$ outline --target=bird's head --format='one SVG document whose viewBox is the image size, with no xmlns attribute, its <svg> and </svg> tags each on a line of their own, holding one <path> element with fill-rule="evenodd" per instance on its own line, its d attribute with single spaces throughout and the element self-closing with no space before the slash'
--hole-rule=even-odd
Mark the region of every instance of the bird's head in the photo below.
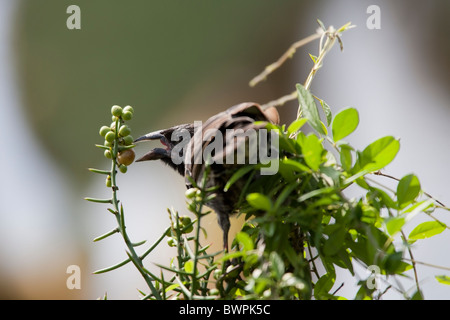
<svg viewBox="0 0 450 320">
<path fill-rule="evenodd" d="M 172 152 L 177 145 L 181 143 L 186 144 L 189 142 L 185 139 L 190 139 L 194 133 L 194 124 L 185 124 L 149 133 L 141 136 L 133 142 L 137 142 L 149 140 L 159 140 L 165 148 L 154 148 L 141 157 L 136 162 L 151 160 L 160 160 L 167 164 L 184 176 L 185 168 L 183 154 L 175 154 Z"/>
</svg>

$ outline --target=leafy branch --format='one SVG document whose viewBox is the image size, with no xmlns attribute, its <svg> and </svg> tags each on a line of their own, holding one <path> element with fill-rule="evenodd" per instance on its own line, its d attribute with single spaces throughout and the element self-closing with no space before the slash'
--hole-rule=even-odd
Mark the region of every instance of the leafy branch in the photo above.
<svg viewBox="0 0 450 320">
<path fill-rule="evenodd" d="M 290 100 L 298 99 L 299 105 L 296 119 L 288 125 L 267 124 L 266 129 L 278 131 L 279 145 L 278 172 L 271 176 L 259 176 L 258 171 L 263 165 L 245 165 L 236 170 L 225 188 L 224 193 L 240 179 L 246 180 L 239 207 L 240 214 L 245 215 L 245 223 L 233 242 L 231 251 L 219 256 L 223 252 L 208 253 L 209 245 L 202 245 L 200 239 L 201 232 L 206 233 L 201 224 L 203 217 L 211 212 L 203 210 L 215 196 L 216 188 L 205 188 L 209 167 L 205 170 L 202 183 L 191 182 L 193 187 L 186 192 L 187 208 L 196 217 L 180 216 L 175 209 L 168 210 L 170 225 L 152 246 L 139 257 L 134 248 L 146 242 L 133 243 L 126 232 L 124 210 L 118 198 L 117 171 L 126 172 L 126 166 L 131 164 L 123 158 L 134 146 L 124 122 L 131 119 L 130 110 L 112 108 L 113 122 L 109 127 L 103 126 L 99 132 L 105 139 L 104 145 L 97 145 L 111 161 L 111 170 L 89 169 L 95 173 L 107 176 L 106 185 L 113 191 L 110 199 L 85 198 L 89 201 L 112 205 L 108 210 L 116 217 L 117 227 L 93 240 L 100 241 L 120 232 L 127 247 L 127 258 L 113 266 L 96 271 L 100 273 L 116 269 L 132 261 L 150 289 L 149 293 L 141 292 L 144 299 L 345 299 L 338 294 L 345 283 L 338 279 L 337 266 L 359 280 L 355 299 L 380 299 L 390 290 L 395 290 L 408 299 L 423 299 L 417 263 L 449 271 L 449 267 L 442 267 L 414 259 L 413 250 L 417 243 L 440 234 L 450 227 L 432 214 L 439 209 L 450 209 L 423 190 L 417 175 L 409 174 L 399 179 L 382 172 L 395 158 L 400 148 L 399 140 L 391 136 L 382 137 L 370 143 L 361 151 L 345 141 L 359 126 L 359 112 L 354 108 L 345 108 L 333 115 L 331 107 L 321 99 L 310 92 L 311 84 L 325 57 L 337 41 L 342 48 L 341 34 L 354 26 L 349 23 L 336 30 L 332 27 L 327 28 L 319 21 L 320 29 L 316 33 L 295 43 L 277 60 L 251 81 L 250 86 L 258 84 L 288 60 L 300 46 L 320 38 L 318 57 L 311 55 L 313 66 L 304 84 L 297 84 L 294 92 L 263 105 L 263 108 L 277 107 Z M 158 277 L 145 268 L 143 260 L 166 238 L 167 244 L 176 249 L 177 256 L 171 260 L 169 266 L 159 264 L 161 271 Z M 372 275 L 360 279 L 354 270 L 355 263 L 372 270 L 377 270 L 385 287 L 374 285 Z M 404 230 L 405 225 L 414 223 L 414 217 L 424 214 L 433 220 L 417 224 L 408 235 Z M 374 174 L 396 181 L 396 189 L 391 189 L 372 178 Z M 346 188 L 357 185 L 360 194 L 357 198 L 346 198 Z M 412 293 L 396 280 L 400 277 L 413 280 Z M 450 284 L 450 276 L 438 275 L 434 278 L 441 284 Z M 314 130 L 308 135 L 301 129 L 307 124 Z M 317 101 L 326 118 L 322 121 Z"/>
</svg>

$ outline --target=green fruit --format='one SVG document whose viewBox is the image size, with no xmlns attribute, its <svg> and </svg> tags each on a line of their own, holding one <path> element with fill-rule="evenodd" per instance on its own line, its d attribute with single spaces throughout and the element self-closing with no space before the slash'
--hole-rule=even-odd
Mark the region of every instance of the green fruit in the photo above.
<svg viewBox="0 0 450 320">
<path fill-rule="evenodd" d="M 128 136 L 123 137 L 123 141 L 125 145 L 131 145 L 133 143 L 134 139 L 131 135 L 126 135 Z"/>
<path fill-rule="evenodd" d="M 222 270 L 220 269 L 215 269 L 213 273 L 214 280 L 215 278 L 216 280 L 219 279 L 219 278 L 222 274 Z"/>
<path fill-rule="evenodd" d="M 113 142 L 115 138 L 115 133 L 111 131 L 109 131 L 105 136 L 105 140 L 109 142 Z"/>
<path fill-rule="evenodd" d="M 209 291 L 209 295 L 210 295 L 214 296 L 219 295 L 220 292 L 219 291 L 217 288 L 211 288 Z"/>
<path fill-rule="evenodd" d="M 239 272 L 239 269 L 235 268 L 235 266 L 231 265 L 229 265 L 226 270 L 227 277 L 233 278 L 238 276 Z"/>
<path fill-rule="evenodd" d="M 197 193 L 198 188 L 192 188 L 188 189 L 185 193 L 186 198 L 191 199 L 195 197 Z"/>
<path fill-rule="evenodd" d="M 121 116 L 123 111 L 121 107 L 117 105 L 114 105 L 111 109 L 111 114 L 114 116 L 119 117 Z"/>
<path fill-rule="evenodd" d="M 107 187 L 111 187 L 112 185 L 111 181 L 111 177 L 109 174 L 106 179 L 106 185 Z"/>
<path fill-rule="evenodd" d="M 193 225 L 188 226 L 190 227 L 186 227 L 183 229 L 183 233 L 189 233 L 193 231 Z"/>
<path fill-rule="evenodd" d="M 134 114 L 134 110 L 131 106 L 127 106 L 123 108 L 123 112 L 129 112 L 133 114 Z"/>
<path fill-rule="evenodd" d="M 112 154 L 110 150 L 105 150 L 104 155 L 106 158 L 111 159 L 112 159 Z"/>
<path fill-rule="evenodd" d="M 123 173 L 126 173 L 127 171 L 127 166 L 123 164 L 122 163 L 119 167 L 119 171 Z"/>
<path fill-rule="evenodd" d="M 135 152 L 131 149 L 127 149 L 118 153 L 117 158 L 117 160 L 119 164 L 123 164 L 126 166 L 128 166 L 134 161 L 135 157 Z"/>
<path fill-rule="evenodd" d="M 186 215 L 179 217 L 181 223 L 185 226 L 189 225 L 192 222 L 190 217 Z"/>
<path fill-rule="evenodd" d="M 116 129 L 116 121 L 113 121 L 110 126 L 111 130 L 111 131 L 115 131 Z"/>
<path fill-rule="evenodd" d="M 123 137 L 127 136 L 131 133 L 131 129 L 126 125 L 122 125 L 119 130 L 119 135 Z"/>
<path fill-rule="evenodd" d="M 102 126 L 100 129 L 99 133 L 102 137 L 106 137 L 105 136 L 110 130 L 110 128 L 106 126 Z"/>
<path fill-rule="evenodd" d="M 174 247 L 176 246 L 176 242 L 174 238 L 170 237 L 168 237 L 167 242 L 167 243 L 170 247 Z"/>
<path fill-rule="evenodd" d="M 127 121 L 132 119 L 133 113 L 128 111 L 127 112 L 123 112 L 122 115 L 122 119 Z"/>
<path fill-rule="evenodd" d="M 106 140 L 104 142 L 104 146 L 111 147 L 113 144 L 113 142 L 110 142 Z"/>
</svg>

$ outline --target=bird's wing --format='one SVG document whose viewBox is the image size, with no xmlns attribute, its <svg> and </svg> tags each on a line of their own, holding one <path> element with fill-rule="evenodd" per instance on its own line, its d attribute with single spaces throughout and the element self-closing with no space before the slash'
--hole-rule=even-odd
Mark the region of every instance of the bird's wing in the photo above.
<svg viewBox="0 0 450 320">
<path fill-rule="evenodd" d="M 199 181 L 203 172 L 205 159 L 203 159 L 203 155 L 206 148 L 214 146 L 210 144 L 223 142 L 222 148 L 217 148 L 214 156 L 212 160 L 217 162 L 222 158 L 223 164 L 225 159 L 230 153 L 235 152 L 238 147 L 248 139 L 244 136 L 240 136 L 232 137 L 234 144 L 227 143 L 227 130 L 234 129 L 234 130 L 241 129 L 241 132 L 246 132 L 250 129 L 258 130 L 264 127 L 264 123 L 255 125 L 254 121 L 273 122 L 278 122 L 278 114 L 276 110 L 265 111 L 256 103 L 247 102 L 236 105 L 230 108 L 225 111 L 211 117 L 202 125 L 201 130 L 197 130 L 187 146 L 187 151 L 185 161 L 185 173 L 187 186 L 190 187 L 190 183 L 187 177 L 192 177 L 194 181 Z"/>
</svg>

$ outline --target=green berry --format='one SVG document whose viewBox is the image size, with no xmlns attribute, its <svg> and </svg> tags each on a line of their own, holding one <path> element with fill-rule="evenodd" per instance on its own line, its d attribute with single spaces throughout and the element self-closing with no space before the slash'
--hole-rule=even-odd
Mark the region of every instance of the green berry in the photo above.
<svg viewBox="0 0 450 320">
<path fill-rule="evenodd" d="M 209 291 L 209 295 L 210 295 L 214 296 L 219 295 L 220 292 L 219 291 L 217 288 L 211 288 Z"/>
<path fill-rule="evenodd" d="M 115 131 L 116 129 L 116 121 L 113 121 L 110 126 L 111 130 L 111 131 Z"/>
<path fill-rule="evenodd" d="M 123 137 L 123 141 L 126 146 L 127 144 L 127 146 L 132 144 L 134 140 L 134 138 L 130 135 L 126 135 L 128 136 Z"/>
<path fill-rule="evenodd" d="M 180 217 L 179 216 L 180 222 L 184 225 L 182 226 L 186 226 L 190 224 L 191 224 L 191 218 L 189 216 L 185 215 Z"/>
<path fill-rule="evenodd" d="M 236 267 L 232 265 L 229 265 L 226 270 L 226 273 L 228 277 L 232 278 L 237 277 L 238 273 L 239 275 L 239 270 L 234 268 Z"/>
<path fill-rule="evenodd" d="M 188 189 L 185 193 L 186 198 L 191 199 L 195 197 L 197 193 L 198 188 L 192 188 Z"/>
<path fill-rule="evenodd" d="M 111 131 L 109 131 L 105 136 L 105 140 L 109 142 L 113 142 L 115 138 L 115 133 Z"/>
<path fill-rule="evenodd" d="M 106 179 L 106 185 L 107 187 L 111 187 L 112 185 L 111 181 L 111 177 L 109 174 Z"/>
<path fill-rule="evenodd" d="M 110 130 L 110 128 L 106 126 L 102 126 L 100 129 L 99 133 L 102 137 L 106 137 L 105 136 Z"/>
<path fill-rule="evenodd" d="M 113 144 L 113 142 L 110 142 L 106 140 L 105 139 L 104 146 L 111 147 Z"/>
<path fill-rule="evenodd" d="M 119 167 L 119 171 L 123 173 L 126 173 L 127 171 L 127 166 L 123 164 L 122 163 Z"/>
<path fill-rule="evenodd" d="M 122 119 L 127 121 L 132 119 L 133 114 L 132 112 L 126 111 L 127 112 L 123 112 L 122 115 Z"/>
<path fill-rule="evenodd" d="M 114 116 L 119 117 L 121 116 L 123 111 L 121 107 L 117 105 L 114 105 L 111 109 L 111 114 Z"/>
<path fill-rule="evenodd" d="M 174 238 L 170 237 L 168 237 L 167 242 L 167 243 L 170 247 L 174 247 L 176 246 L 176 242 Z"/>
<path fill-rule="evenodd" d="M 131 149 L 127 149 L 118 153 L 117 158 L 119 164 L 123 164 L 126 166 L 128 166 L 134 161 L 135 157 L 135 152 Z"/>
<path fill-rule="evenodd" d="M 104 155 L 106 158 L 111 159 L 112 159 L 112 154 L 110 150 L 105 150 Z"/>
<path fill-rule="evenodd" d="M 220 269 L 215 269 L 213 273 L 214 280 L 215 278 L 216 280 L 219 279 L 219 278 L 222 274 L 222 270 Z"/>
<path fill-rule="evenodd" d="M 193 225 L 191 225 L 188 227 L 183 228 L 183 233 L 189 233 L 193 231 Z"/>
<path fill-rule="evenodd" d="M 134 114 L 134 110 L 131 106 L 127 106 L 123 108 L 123 112 L 129 112 L 133 114 Z"/>
<path fill-rule="evenodd" d="M 131 133 L 131 129 L 126 125 L 122 125 L 119 130 L 119 135 L 123 137 L 127 136 Z"/>
</svg>

